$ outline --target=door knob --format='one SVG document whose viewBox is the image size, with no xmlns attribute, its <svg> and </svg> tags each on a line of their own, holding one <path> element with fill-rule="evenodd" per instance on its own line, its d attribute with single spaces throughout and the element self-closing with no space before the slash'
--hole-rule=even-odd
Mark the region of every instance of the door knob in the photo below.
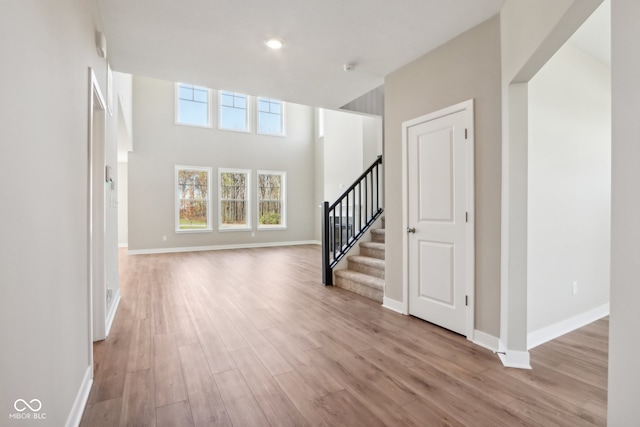
<svg viewBox="0 0 640 427">
<path fill-rule="evenodd" d="M 407 227 L 407 233 L 415 233 L 415 231 L 416 231 L 414 227 Z"/>
</svg>

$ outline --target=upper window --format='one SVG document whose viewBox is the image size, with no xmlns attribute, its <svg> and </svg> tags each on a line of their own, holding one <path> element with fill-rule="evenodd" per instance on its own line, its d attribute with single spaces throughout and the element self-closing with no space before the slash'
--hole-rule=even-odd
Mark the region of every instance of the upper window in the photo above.
<svg viewBox="0 0 640 427">
<path fill-rule="evenodd" d="M 249 194 L 250 170 L 226 169 L 219 169 L 219 184 L 220 188 L 219 195 L 219 230 L 243 230 L 251 228 L 249 217 L 250 205 Z"/>
<path fill-rule="evenodd" d="M 257 189 L 258 195 L 258 228 L 263 229 L 286 228 L 286 208 L 285 210 L 286 190 L 285 186 L 286 180 L 286 172 L 257 171 L 258 181 Z"/>
<path fill-rule="evenodd" d="M 285 134 L 284 129 L 284 125 L 283 102 L 278 100 L 263 98 L 258 98 L 258 133 L 263 134 L 283 136 Z"/>
<path fill-rule="evenodd" d="M 210 190 L 211 168 L 182 166 L 176 166 L 176 231 L 209 231 L 212 229 L 211 224 L 210 201 Z"/>
<path fill-rule="evenodd" d="M 181 83 L 176 83 L 176 123 L 186 125 L 210 127 L 210 92 L 207 88 Z"/>
<path fill-rule="evenodd" d="M 249 131 L 248 104 L 248 97 L 247 95 L 224 91 L 220 91 L 219 98 L 219 129 L 247 132 Z"/>
</svg>

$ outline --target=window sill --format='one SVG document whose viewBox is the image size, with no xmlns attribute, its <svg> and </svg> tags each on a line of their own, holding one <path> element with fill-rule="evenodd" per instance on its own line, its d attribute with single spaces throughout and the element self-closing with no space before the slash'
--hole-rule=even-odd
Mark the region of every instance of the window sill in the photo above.
<svg viewBox="0 0 640 427">
<path fill-rule="evenodd" d="M 257 135 L 266 136 L 278 137 L 285 138 L 287 137 L 286 133 L 275 133 L 259 132 L 260 131 L 256 132 Z"/>
<path fill-rule="evenodd" d="M 186 123 L 175 121 L 175 125 L 184 126 L 190 127 L 207 129 L 211 129 L 212 127 L 210 124 L 206 125 L 202 125 Z"/>
<path fill-rule="evenodd" d="M 211 228 L 205 228 L 201 229 L 176 229 L 175 232 L 176 233 L 180 234 L 185 233 L 204 233 L 211 232 L 214 230 Z"/>
<path fill-rule="evenodd" d="M 249 225 L 245 227 L 219 227 L 218 230 L 220 232 L 247 232 L 252 231 L 252 229 Z"/>
<path fill-rule="evenodd" d="M 240 133 L 250 134 L 252 130 L 248 129 L 236 129 L 228 128 L 218 127 L 218 130 L 223 131 L 235 132 Z"/>
</svg>

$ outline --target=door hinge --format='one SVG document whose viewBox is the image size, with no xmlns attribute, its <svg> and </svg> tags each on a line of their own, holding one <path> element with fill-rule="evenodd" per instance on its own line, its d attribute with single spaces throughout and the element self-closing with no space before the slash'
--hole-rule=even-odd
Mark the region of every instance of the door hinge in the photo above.
<svg viewBox="0 0 640 427">
<path fill-rule="evenodd" d="M 468 139 L 468 130 L 469 129 L 465 128 L 465 139 Z"/>
<path fill-rule="evenodd" d="M 468 297 L 469 296 L 465 295 L 465 306 L 468 306 Z"/>
<path fill-rule="evenodd" d="M 468 213 L 469 212 L 465 212 L 465 222 L 469 223 L 467 222 L 469 222 Z"/>
</svg>

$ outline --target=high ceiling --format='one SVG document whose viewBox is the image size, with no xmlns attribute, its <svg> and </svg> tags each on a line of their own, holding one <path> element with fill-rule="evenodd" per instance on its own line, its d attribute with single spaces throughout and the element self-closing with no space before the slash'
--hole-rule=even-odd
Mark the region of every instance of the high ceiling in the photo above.
<svg viewBox="0 0 640 427">
<path fill-rule="evenodd" d="M 385 76 L 499 12 L 505 0 L 270 0 L 98 0 L 111 66 L 116 71 L 281 99 L 287 101 L 336 109 L 382 84 Z M 284 47 L 277 51 L 269 50 L 263 42 L 272 36 L 284 40 Z M 346 72 L 344 64 L 355 64 L 355 70 Z"/>
</svg>

